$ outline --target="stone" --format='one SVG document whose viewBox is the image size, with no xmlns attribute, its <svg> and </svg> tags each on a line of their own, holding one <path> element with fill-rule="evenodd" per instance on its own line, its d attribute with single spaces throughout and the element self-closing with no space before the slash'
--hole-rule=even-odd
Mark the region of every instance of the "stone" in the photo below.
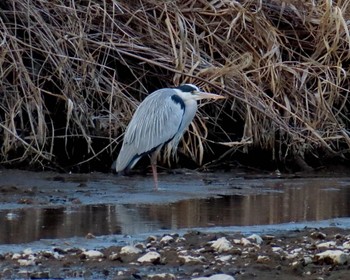
<svg viewBox="0 0 350 280">
<path fill-rule="evenodd" d="M 231 260 L 232 259 L 232 255 L 222 255 L 224 256 L 220 256 L 216 257 L 216 259 L 222 262 L 227 262 Z"/>
<path fill-rule="evenodd" d="M 218 252 L 220 253 L 222 252 L 226 252 L 232 249 L 233 247 L 230 241 L 228 241 L 225 237 L 221 237 L 215 241 L 211 242 L 212 243 L 211 246 L 212 247 Z"/>
<path fill-rule="evenodd" d="M 183 263 L 190 264 L 195 264 L 204 263 L 202 262 L 206 259 L 205 258 L 201 256 L 201 257 L 185 256 L 179 256 L 179 260 L 183 262 Z"/>
<path fill-rule="evenodd" d="M 152 274 L 147 276 L 148 279 L 162 279 L 171 280 L 176 279 L 175 275 L 174 274 L 166 273 L 161 273 L 157 274 Z"/>
<path fill-rule="evenodd" d="M 332 241 L 327 241 L 329 242 L 325 242 L 317 244 L 316 247 L 320 249 L 321 248 L 334 248 L 336 246 L 336 242 Z"/>
<path fill-rule="evenodd" d="M 12 256 L 12 260 L 16 260 L 20 258 L 21 258 L 21 254 L 18 253 L 14 253 Z"/>
<path fill-rule="evenodd" d="M 30 248 L 26 248 L 28 249 L 23 250 L 23 254 L 26 255 L 32 255 L 33 253 L 32 249 Z"/>
<path fill-rule="evenodd" d="M 155 263 L 159 262 L 160 258 L 160 254 L 156 252 L 152 251 L 147 253 L 141 257 L 137 259 L 138 262 L 143 263 Z"/>
<path fill-rule="evenodd" d="M 160 241 L 160 243 L 164 243 L 167 244 L 174 241 L 174 238 L 172 236 L 168 235 L 167 235 L 163 237 L 162 237 Z"/>
<path fill-rule="evenodd" d="M 121 259 L 118 253 L 113 253 L 109 256 L 109 260 L 113 261 L 117 260 L 120 260 Z"/>
<path fill-rule="evenodd" d="M 272 246 L 272 251 L 276 253 L 278 252 L 282 252 L 284 250 L 280 247 L 278 247 L 274 246 L 273 248 Z"/>
<path fill-rule="evenodd" d="M 83 256 L 89 259 L 95 259 L 104 257 L 103 253 L 99 251 L 95 250 L 90 250 L 83 252 L 82 255 Z"/>
<path fill-rule="evenodd" d="M 35 263 L 34 259 L 30 259 L 32 258 L 28 259 L 19 259 L 17 260 L 20 266 L 28 266 L 35 265 Z"/>
<path fill-rule="evenodd" d="M 304 256 L 302 260 L 302 262 L 304 266 L 308 265 L 312 263 L 312 258 L 309 256 Z"/>
<path fill-rule="evenodd" d="M 323 252 L 316 254 L 316 256 L 315 257 L 317 262 L 323 261 L 330 264 L 336 264 L 342 265 L 349 261 L 349 254 L 347 254 L 340 250 L 327 250 Z"/>
<path fill-rule="evenodd" d="M 122 247 L 120 253 L 123 254 L 138 254 L 142 252 L 142 250 L 136 247 L 132 246 L 128 246 L 130 245 Z"/>
<path fill-rule="evenodd" d="M 309 235 L 314 239 L 325 239 L 327 235 L 325 233 L 317 231 L 313 232 Z"/>
<path fill-rule="evenodd" d="M 257 263 L 268 263 L 270 260 L 271 259 L 267 256 L 259 255 L 257 259 Z"/>
<path fill-rule="evenodd" d="M 253 234 L 247 237 L 248 240 L 253 240 L 256 244 L 261 245 L 263 241 L 262 237 L 260 237 L 260 236 L 256 234 Z"/>
<path fill-rule="evenodd" d="M 344 249 L 350 249 L 350 241 L 345 241 L 347 242 L 344 242 L 342 246 L 343 246 Z"/>
<path fill-rule="evenodd" d="M 251 244 L 251 243 L 248 239 L 243 237 L 242 239 L 241 237 L 240 244 L 242 244 L 243 246 L 247 246 Z"/>
<path fill-rule="evenodd" d="M 213 275 L 209 277 L 204 277 L 192 278 L 192 280 L 235 280 L 235 278 L 230 275 L 226 274 L 215 274 L 217 275 Z"/>
</svg>

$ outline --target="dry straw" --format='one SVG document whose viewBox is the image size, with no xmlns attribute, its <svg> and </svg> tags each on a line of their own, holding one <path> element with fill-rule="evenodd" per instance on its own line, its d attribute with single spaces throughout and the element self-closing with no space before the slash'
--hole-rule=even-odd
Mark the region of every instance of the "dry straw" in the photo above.
<svg viewBox="0 0 350 280">
<path fill-rule="evenodd" d="M 196 118 L 182 144 L 182 151 L 200 162 L 207 148 L 206 136 L 226 146 L 229 152 L 238 148 L 248 151 L 256 147 L 270 150 L 275 159 L 282 160 L 288 157 L 303 159 L 305 154 L 313 154 L 316 158 L 322 154 L 345 156 L 349 154 L 349 73 L 348 68 L 350 56 L 349 15 L 349 1 L 204 1 L 158 1 L 154 0 L 136 1 L 97 0 L 75 1 L 3 0 L 0 5 L 0 124 L 1 144 L 0 159 L 3 164 L 34 163 L 46 167 L 62 163 L 62 155 L 76 163 L 85 163 L 107 155 L 111 162 L 122 139 L 122 134 L 136 107 L 150 90 L 185 82 L 196 83 L 206 90 L 220 93 L 228 97 L 226 101 L 201 108 L 200 116 Z"/>
</svg>

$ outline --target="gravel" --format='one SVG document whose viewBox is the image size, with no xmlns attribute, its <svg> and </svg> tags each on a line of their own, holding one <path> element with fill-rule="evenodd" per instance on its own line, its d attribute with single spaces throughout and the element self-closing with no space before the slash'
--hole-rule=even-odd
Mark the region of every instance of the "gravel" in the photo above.
<svg viewBox="0 0 350 280">
<path fill-rule="evenodd" d="M 65 246 L 65 248 L 55 247 L 35 251 L 29 247 L 20 252 L 1 252 L 0 257 L 0 279 L 34 279 L 50 278 L 79 279 L 207 279 L 213 280 L 266 279 L 348 279 L 350 255 L 350 230 L 333 227 L 331 228 L 307 229 L 292 231 L 276 232 L 272 234 L 260 234 L 247 235 L 239 233 L 232 233 L 189 231 L 181 235 L 177 233 L 155 236 L 150 236 L 143 241 L 122 246 L 111 246 L 103 248 L 88 249 Z"/>
</svg>

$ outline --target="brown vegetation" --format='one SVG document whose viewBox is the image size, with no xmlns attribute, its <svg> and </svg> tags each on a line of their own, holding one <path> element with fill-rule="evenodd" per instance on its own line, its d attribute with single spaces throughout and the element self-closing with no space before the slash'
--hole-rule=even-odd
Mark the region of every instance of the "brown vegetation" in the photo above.
<svg viewBox="0 0 350 280">
<path fill-rule="evenodd" d="M 225 156 L 239 148 L 247 152 L 257 148 L 270 151 L 271 158 L 282 162 L 287 158 L 294 158 L 303 166 L 305 156 L 310 155 L 314 158 L 345 157 L 349 155 L 349 73 L 350 45 L 348 0 L 333 1 L 205 1 L 161 1 L 149 0 L 139 1 L 55 0 L 51 1 L 3 0 L 0 4 L 0 127 L 1 141 L 0 162 L 6 165 L 28 164 L 47 168 L 101 161 L 101 169 L 106 169 L 115 157 L 125 128 L 139 102 L 152 90 L 185 82 L 196 83 L 205 90 L 227 95 L 226 101 L 203 107 L 182 144 L 184 154 L 195 156 L 200 163 L 208 145 L 207 136 L 226 147 Z"/>
</svg>

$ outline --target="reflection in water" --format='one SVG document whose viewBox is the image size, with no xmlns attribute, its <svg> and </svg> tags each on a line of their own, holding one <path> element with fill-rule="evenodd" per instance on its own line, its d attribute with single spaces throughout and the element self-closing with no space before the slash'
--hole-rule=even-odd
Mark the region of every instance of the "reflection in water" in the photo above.
<svg viewBox="0 0 350 280">
<path fill-rule="evenodd" d="M 340 217 L 348 217 L 350 213 L 349 203 L 350 199 L 350 186 L 332 187 L 325 185 L 320 186 L 317 180 L 315 185 L 303 183 L 284 185 L 280 182 L 271 186 L 273 192 L 242 196 L 235 195 L 206 199 L 200 199 L 186 200 L 164 205 L 150 205 L 146 204 L 140 205 L 131 204 L 72 206 L 64 208 L 35 209 L 31 208 L 12 210 L 0 211 L 0 244 L 29 242 L 34 240 L 60 238 L 78 236 L 84 236 L 89 233 L 96 235 L 119 234 L 134 234 L 155 231 L 161 229 L 170 229 L 215 226 L 241 226 L 284 223 L 289 222 L 314 221 Z"/>
</svg>

